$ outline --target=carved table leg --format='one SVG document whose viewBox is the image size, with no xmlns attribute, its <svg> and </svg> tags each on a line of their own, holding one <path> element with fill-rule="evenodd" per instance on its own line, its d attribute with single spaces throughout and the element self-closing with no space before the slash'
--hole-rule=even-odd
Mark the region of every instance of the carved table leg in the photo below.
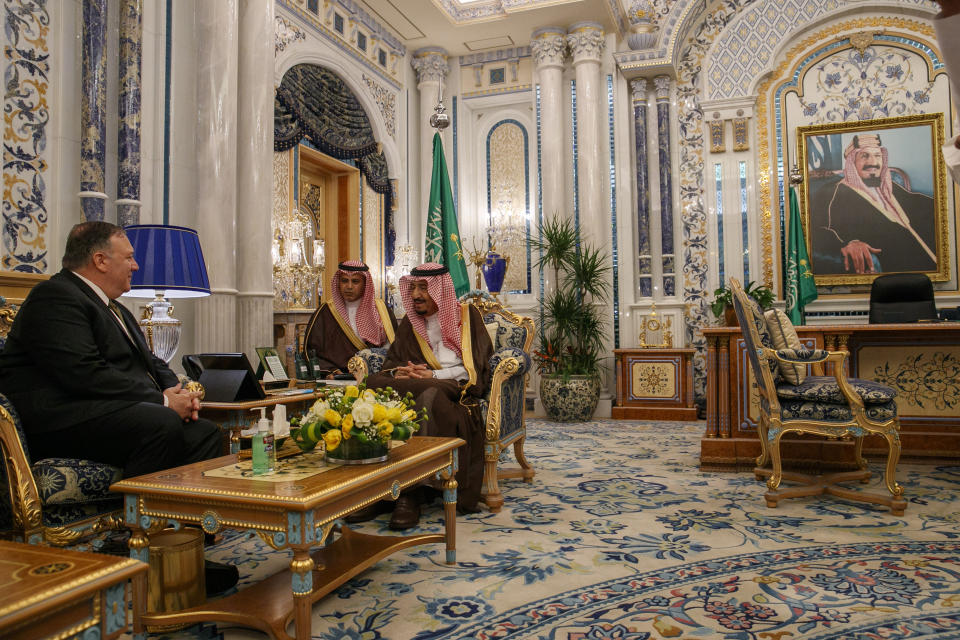
<svg viewBox="0 0 960 640">
<path fill-rule="evenodd" d="M 294 604 L 295 636 L 297 640 L 311 640 L 311 618 L 312 608 L 311 596 L 313 589 L 313 571 L 315 564 L 309 553 L 309 545 L 293 546 L 294 554 L 290 564 L 292 588 Z"/>
<path fill-rule="evenodd" d="M 453 565 L 456 563 L 456 522 L 457 482 L 453 476 L 453 470 L 448 468 L 441 472 L 441 476 L 443 479 L 443 493 L 445 528 L 446 556 L 446 564 Z"/>
</svg>

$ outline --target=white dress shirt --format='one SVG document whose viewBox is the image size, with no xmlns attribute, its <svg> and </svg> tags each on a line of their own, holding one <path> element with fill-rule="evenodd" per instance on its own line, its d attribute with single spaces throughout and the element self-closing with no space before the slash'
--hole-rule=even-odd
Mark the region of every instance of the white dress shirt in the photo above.
<svg viewBox="0 0 960 640">
<path fill-rule="evenodd" d="M 427 332 L 430 343 L 433 347 L 434 354 L 442 368 L 434 371 L 434 377 L 440 379 L 448 379 L 467 380 L 469 376 L 463 364 L 463 360 L 451 349 L 442 342 L 442 333 L 438 312 L 425 318 Z"/>
<path fill-rule="evenodd" d="M 348 318 L 347 319 L 349 325 L 355 334 L 359 335 L 357 329 L 356 318 L 359 307 L 363 299 L 358 299 L 358 300 L 351 302 L 344 300 Z"/>
</svg>

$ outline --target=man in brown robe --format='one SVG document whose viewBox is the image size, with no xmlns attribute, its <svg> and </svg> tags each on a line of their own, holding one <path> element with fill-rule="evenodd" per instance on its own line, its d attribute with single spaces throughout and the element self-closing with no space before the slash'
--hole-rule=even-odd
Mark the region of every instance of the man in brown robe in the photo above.
<svg viewBox="0 0 960 640">
<path fill-rule="evenodd" d="M 376 295 L 369 267 L 361 261 L 346 261 L 339 264 L 331 283 L 331 300 L 321 304 L 311 318 L 306 331 L 304 353 L 308 361 L 315 352 L 321 369 L 327 378 L 347 372 L 347 363 L 357 352 L 368 347 L 381 346 L 393 341 L 397 323 L 394 313 Z"/>
<path fill-rule="evenodd" d="M 455 437 L 465 439 L 466 445 L 458 449 L 459 469 L 456 475 L 458 486 L 458 509 L 462 512 L 476 512 L 483 478 L 484 419 L 479 402 L 487 393 L 490 382 L 489 362 L 493 354 L 493 347 L 479 311 L 472 304 L 458 302 L 451 277 L 446 267 L 435 263 L 426 263 L 412 270 L 410 275 L 400 278 L 399 290 L 407 315 L 399 324 L 396 336 L 380 373 L 368 377 L 367 388 L 393 387 L 402 395 L 412 392 L 418 408 L 426 408 L 428 417 L 421 425 L 418 435 Z M 420 491 L 414 490 L 403 493 L 397 501 L 390 522 L 391 529 L 407 529 L 417 525 L 420 513 Z"/>
</svg>

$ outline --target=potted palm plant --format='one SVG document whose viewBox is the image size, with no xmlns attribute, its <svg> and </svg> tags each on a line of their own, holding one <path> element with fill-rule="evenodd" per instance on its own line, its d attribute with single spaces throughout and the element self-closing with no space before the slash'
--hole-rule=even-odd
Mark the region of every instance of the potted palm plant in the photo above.
<svg viewBox="0 0 960 640">
<path fill-rule="evenodd" d="M 532 249 L 541 255 L 535 265 L 540 269 L 552 271 L 554 288 L 544 296 L 537 324 L 541 328 L 535 357 L 540 374 L 540 399 L 549 418 L 558 421 L 584 421 L 591 417 L 599 399 L 600 385 L 600 362 L 605 349 L 606 327 L 606 305 L 610 290 L 609 278 L 611 271 L 607 255 L 599 249 L 581 240 L 571 221 L 556 216 L 540 223 L 539 238 L 531 241 Z"/>
</svg>

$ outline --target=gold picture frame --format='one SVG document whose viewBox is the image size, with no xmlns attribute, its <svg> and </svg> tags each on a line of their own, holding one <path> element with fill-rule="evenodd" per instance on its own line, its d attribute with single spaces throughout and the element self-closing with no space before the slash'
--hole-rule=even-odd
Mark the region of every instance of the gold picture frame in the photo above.
<svg viewBox="0 0 960 640">
<path fill-rule="evenodd" d="M 800 196 L 801 216 L 816 284 L 825 286 L 870 284 L 876 276 L 890 273 L 925 272 L 932 281 L 949 281 L 949 240 L 946 172 L 941 153 L 944 137 L 944 117 L 941 112 L 911 116 L 797 127 L 797 143 L 803 180 Z"/>
</svg>

